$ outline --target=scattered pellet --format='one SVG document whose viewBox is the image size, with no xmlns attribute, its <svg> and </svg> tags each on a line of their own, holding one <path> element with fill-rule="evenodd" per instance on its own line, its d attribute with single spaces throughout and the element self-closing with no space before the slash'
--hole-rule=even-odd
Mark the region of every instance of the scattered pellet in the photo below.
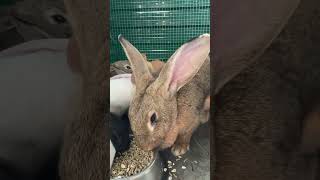
<svg viewBox="0 0 320 180">
<path fill-rule="evenodd" d="M 172 177 L 170 176 L 169 175 L 168 180 L 172 180 Z"/>
<path fill-rule="evenodd" d="M 162 169 L 164 170 L 165 173 L 167 170 L 167 168 Z"/>
<path fill-rule="evenodd" d="M 171 172 L 175 173 L 176 171 L 176 169 L 172 169 Z"/>
<path fill-rule="evenodd" d="M 167 162 L 170 164 L 173 162 L 169 161 Z"/>
<path fill-rule="evenodd" d="M 186 167 L 184 166 L 182 166 L 182 169 L 186 169 Z"/>
<path fill-rule="evenodd" d="M 130 147 L 127 151 L 122 153 L 118 153 L 113 163 L 111 173 L 111 178 L 114 178 L 119 176 L 124 177 L 131 176 L 135 174 L 139 173 L 147 167 L 151 162 L 153 158 L 153 152 L 151 151 L 145 151 L 138 147 L 133 137 L 132 143 L 131 141 Z"/>
</svg>

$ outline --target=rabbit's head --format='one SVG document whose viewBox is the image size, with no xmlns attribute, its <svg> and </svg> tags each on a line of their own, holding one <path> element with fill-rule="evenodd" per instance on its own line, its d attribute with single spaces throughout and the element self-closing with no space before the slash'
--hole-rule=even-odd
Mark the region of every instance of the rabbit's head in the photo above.
<svg viewBox="0 0 320 180">
<path fill-rule="evenodd" d="M 32 24 L 32 29 L 36 28 L 32 31 L 36 31 L 39 29 L 47 34 L 46 36 L 60 38 L 69 38 L 72 33 L 68 15 L 67 15 L 63 0 L 30 0 L 26 1 L 18 1 L 12 10 L 12 14 L 15 18 L 28 25 Z"/>
<path fill-rule="evenodd" d="M 170 147 L 174 142 L 166 142 L 165 139 L 174 130 L 171 128 L 176 127 L 176 120 L 178 112 L 177 105 L 177 94 L 180 89 L 189 82 L 197 73 L 202 65 L 208 57 L 210 49 L 210 35 L 204 34 L 182 45 L 169 59 L 162 68 L 159 74 L 152 73 L 150 64 L 136 48 L 120 35 L 119 40 L 127 56 L 132 68 L 136 90 L 135 94 L 131 102 L 129 110 L 129 116 L 131 127 L 138 144 L 145 150 L 151 150 L 159 147 L 162 148 Z"/>
</svg>

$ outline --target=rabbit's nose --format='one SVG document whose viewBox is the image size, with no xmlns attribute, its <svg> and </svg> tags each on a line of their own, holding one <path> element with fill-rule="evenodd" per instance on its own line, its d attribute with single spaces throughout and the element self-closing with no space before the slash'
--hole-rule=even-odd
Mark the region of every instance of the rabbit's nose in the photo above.
<svg viewBox="0 0 320 180">
<path fill-rule="evenodd" d="M 149 147 L 145 149 L 148 151 L 154 150 L 153 149 L 153 147 L 149 146 Z"/>
<path fill-rule="evenodd" d="M 140 148 L 146 151 L 149 151 L 150 147 L 150 145 L 149 145 L 144 142 L 138 141 L 137 143 Z"/>
<path fill-rule="evenodd" d="M 157 148 L 159 148 L 154 146 L 155 145 L 147 144 L 146 144 L 141 148 L 147 151 L 152 151 L 156 149 Z"/>
<path fill-rule="evenodd" d="M 154 149 L 155 147 L 153 145 L 146 143 L 148 144 L 145 144 L 143 149 L 147 150 L 145 151 L 150 151 Z"/>
</svg>

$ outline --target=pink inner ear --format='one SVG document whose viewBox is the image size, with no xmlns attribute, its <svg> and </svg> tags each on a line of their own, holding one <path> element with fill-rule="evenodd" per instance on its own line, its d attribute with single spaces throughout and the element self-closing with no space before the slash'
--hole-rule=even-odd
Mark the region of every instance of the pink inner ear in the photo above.
<svg viewBox="0 0 320 180">
<path fill-rule="evenodd" d="M 171 80 L 170 86 L 173 86 L 170 88 L 177 88 L 177 91 L 182 86 L 196 74 L 203 63 L 204 61 L 200 58 L 206 58 L 207 54 L 207 49 L 200 43 L 196 43 L 190 42 L 183 47 L 177 52 L 173 60 L 174 65 L 173 66 Z"/>
</svg>

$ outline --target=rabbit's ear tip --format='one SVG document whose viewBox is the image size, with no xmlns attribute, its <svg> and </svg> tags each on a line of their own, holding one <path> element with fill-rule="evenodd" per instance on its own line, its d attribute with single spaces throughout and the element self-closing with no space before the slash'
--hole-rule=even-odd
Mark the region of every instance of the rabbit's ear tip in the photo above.
<svg viewBox="0 0 320 180">
<path fill-rule="evenodd" d="M 208 33 L 207 33 L 200 35 L 199 38 L 210 38 L 210 34 Z"/>
<path fill-rule="evenodd" d="M 121 34 L 118 35 L 118 39 L 120 42 L 123 38 L 123 35 Z"/>
</svg>

